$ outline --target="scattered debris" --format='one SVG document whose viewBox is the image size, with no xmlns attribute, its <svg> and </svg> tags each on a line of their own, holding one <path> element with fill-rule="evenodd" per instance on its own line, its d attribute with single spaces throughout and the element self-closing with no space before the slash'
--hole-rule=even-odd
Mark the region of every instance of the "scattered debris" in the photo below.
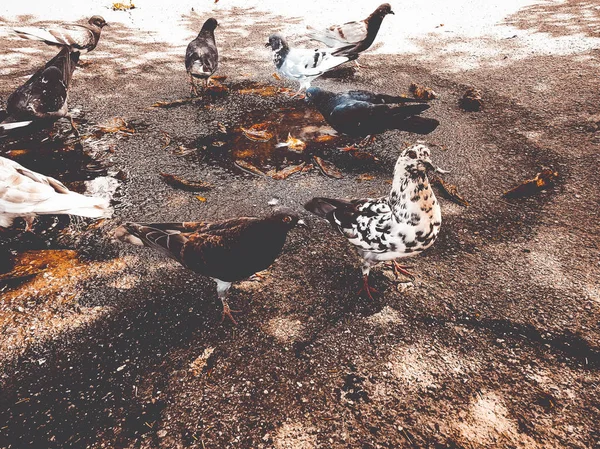
<svg viewBox="0 0 600 449">
<path fill-rule="evenodd" d="M 484 108 L 484 104 L 481 92 L 477 89 L 473 87 L 469 87 L 463 96 L 459 101 L 459 105 L 463 110 L 473 112 L 479 111 Z"/>
<path fill-rule="evenodd" d="M 252 86 L 245 88 L 239 90 L 238 93 L 243 95 L 250 94 L 257 94 L 266 97 L 275 96 L 280 92 L 282 88 L 272 85 L 268 85 L 266 86 L 258 84 L 252 85 Z M 289 89 L 284 89 L 289 91 Z"/>
<path fill-rule="evenodd" d="M 299 139 L 297 139 L 293 137 L 288 132 L 288 137 L 286 141 L 284 142 L 279 143 L 275 146 L 278 148 L 282 147 L 286 147 L 290 150 L 296 152 L 301 152 L 305 150 L 306 148 L 306 143 Z"/>
<path fill-rule="evenodd" d="M 321 158 L 317 156 L 312 156 L 317 165 L 326 176 L 338 179 L 344 178 L 342 174 L 336 166 L 332 163 Z"/>
<path fill-rule="evenodd" d="M 207 347 L 200 356 L 198 356 L 195 360 L 191 362 L 189 366 L 191 372 L 193 376 L 199 376 L 203 372 L 207 365 L 208 360 L 215 351 L 215 347 Z"/>
<path fill-rule="evenodd" d="M 279 81 L 280 79 L 281 81 L 281 77 L 275 72 L 273 73 L 272 74 L 273 78 L 274 78 Z"/>
<path fill-rule="evenodd" d="M 369 181 L 374 179 L 374 176 L 367 174 L 362 174 L 357 177 L 357 181 Z"/>
<path fill-rule="evenodd" d="M 270 206 L 274 206 L 278 205 L 280 201 L 276 198 L 271 198 L 273 199 L 269 200 L 267 204 Z"/>
<path fill-rule="evenodd" d="M 526 180 L 519 185 L 505 192 L 503 196 L 507 198 L 517 198 L 532 195 L 546 188 L 554 185 L 555 181 L 559 176 L 558 172 L 546 167 L 532 179 Z"/>
<path fill-rule="evenodd" d="M 196 199 L 201 202 L 206 202 L 207 200 L 207 198 L 200 196 L 196 196 Z"/>
<path fill-rule="evenodd" d="M 206 182 L 200 181 L 187 180 L 178 176 L 170 174 L 164 173 L 160 173 L 166 183 L 176 188 L 191 191 L 206 191 L 211 190 L 212 186 Z"/>
<path fill-rule="evenodd" d="M 234 164 L 239 168 L 244 171 L 251 174 L 259 176 L 266 176 L 265 173 L 252 164 L 246 161 L 239 159 L 237 160 L 236 160 Z"/>
<path fill-rule="evenodd" d="M 250 128 L 246 128 L 240 127 L 245 137 L 246 137 L 250 140 L 257 141 L 267 141 L 273 138 L 273 133 L 269 129 L 271 122 L 264 122 L 266 123 L 253 124 Z"/>
<path fill-rule="evenodd" d="M 136 130 L 130 125 L 121 117 L 114 117 L 107 122 L 103 124 L 98 124 L 98 129 L 102 134 L 109 133 L 113 133 L 134 134 Z"/>
<path fill-rule="evenodd" d="M 135 9 L 135 5 L 133 4 L 131 0 L 130 0 L 128 4 L 119 2 L 116 2 L 112 4 L 112 9 L 115 11 L 125 11 L 133 9 Z"/>
<path fill-rule="evenodd" d="M 430 100 L 438 98 L 438 94 L 430 88 L 412 82 L 409 87 L 410 92 L 413 93 L 414 97 L 419 99 L 426 100 Z"/>
<path fill-rule="evenodd" d="M 218 122 L 217 125 L 218 131 L 224 134 L 227 134 L 227 130 L 226 126 L 222 123 Z"/>
<path fill-rule="evenodd" d="M 438 176 L 431 176 L 431 183 L 439 188 L 442 193 L 445 197 L 462 206 L 467 207 L 470 205 L 468 201 L 463 198 L 458 192 L 456 185 L 446 183 L 443 179 Z"/>
<path fill-rule="evenodd" d="M 164 143 L 162 150 L 163 150 L 169 147 L 171 143 L 172 140 L 170 134 L 164 131 L 159 131 L 161 132 Z"/>
<path fill-rule="evenodd" d="M 328 142 L 336 139 L 336 136 L 328 134 L 323 134 L 325 135 L 320 135 L 315 138 L 314 141 L 315 142 L 319 143 Z"/>
<path fill-rule="evenodd" d="M 306 166 L 302 169 L 302 173 L 306 173 L 310 171 L 314 168 L 314 164 L 311 163 L 311 164 L 304 165 Z"/>
<path fill-rule="evenodd" d="M 275 170 L 269 172 L 266 174 L 270 176 L 274 179 L 278 180 L 282 180 L 287 178 L 291 175 L 298 172 L 302 171 L 305 165 L 304 162 L 298 165 L 289 166 L 282 170 L 276 172 Z"/>
<path fill-rule="evenodd" d="M 159 101 L 155 103 L 150 106 L 152 108 L 167 108 L 171 107 L 185 104 L 189 103 L 193 103 L 202 101 L 202 97 L 191 97 L 189 98 L 179 99 L 171 101 Z"/>
<path fill-rule="evenodd" d="M 226 86 L 222 84 L 213 77 L 212 79 L 211 77 L 212 84 L 207 87 L 204 91 L 204 92 L 213 97 L 219 97 L 228 94 L 229 90 Z"/>
</svg>

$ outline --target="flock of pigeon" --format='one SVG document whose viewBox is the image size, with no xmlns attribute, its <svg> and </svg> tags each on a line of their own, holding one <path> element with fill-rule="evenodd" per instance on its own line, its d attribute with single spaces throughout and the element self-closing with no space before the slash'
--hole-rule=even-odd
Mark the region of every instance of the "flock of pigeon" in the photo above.
<svg viewBox="0 0 600 449">
<path fill-rule="evenodd" d="M 362 257 L 363 291 L 370 299 L 375 291 L 368 283 L 370 268 L 384 261 L 392 261 L 396 275 L 413 276 L 395 260 L 420 254 L 434 243 L 441 225 L 441 209 L 427 178 L 427 170 L 434 169 L 428 148 L 421 143 L 402 151 L 395 166 L 391 192 L 380 198 L 345 200 L 315 197 L 305 205 L 306 210 L 326 219 L 355 246 Z M 219 297 L 223 305 L 223 316 L 235 321 L 227 301 L 227 293 L 232 283 L 249 277 L 269 267 L 280 254 L 289 231 L 305 224 L 296 212 L 279 206 L 269 216 L 261 218 L 243 217 L 214 222 L 154 223 L 124 223 L 114 233 L 121 240 L 136 245 L 150 247 L 174 259 L 187 268 L 215 280 Z M 309 86 L 314 79 L 341 64 L 354 60 L 373 43 L 385 16 L 393 13 L 389 4 L 382 4 L 365 20 L 332 26 L 324 30 L 310 30 L 309 38 L 324 43 L 328 48 L 315 50 L 291 48 L 280 34 L 272 34 L 266 44 L 273 51 L 273 61 L 279 73 L 285 77 L 298 81 L 308 103 L 316 107 L 328 123 L 340 133 L 365 136 L 391 128 L 417 115 L 430 106 L 418 99 L 376 94 L 365 91 L 353 91 L 337 94 Z M 81 53 L 95 48 L 106 23 L 102 17 L 93 16 L 86 25 L 63 25 L 55 29 L 20 29 L 14 31 L 23 38 L 40 40 L 60 48 L 60 52 L 9 97 L 0 127 L 0 134 L 38 124 L 50 124 L 61 118 L 70 118 L 73 131 L 77 131 L 67 107 L 68 89 Z M 92 218 L 109 217 L 112 213 L 108 200 L 82 195 L 71 191 L 57 180 L 34 172 L 9 159 L 0 157 L 0 227 L 10 227 L 17 216 L 24 219 L 28 230 L 38 214 L 69 214 Z M 197 37 L 186 47 L 185 66 L 190 79 L 192 95 L 198 93 L 197 80 L 201 80 L 205 88 L 218 67 L 218 52 L 214 37 L 217 21 L 212 17 L 206 21 Z"/>
</svg>

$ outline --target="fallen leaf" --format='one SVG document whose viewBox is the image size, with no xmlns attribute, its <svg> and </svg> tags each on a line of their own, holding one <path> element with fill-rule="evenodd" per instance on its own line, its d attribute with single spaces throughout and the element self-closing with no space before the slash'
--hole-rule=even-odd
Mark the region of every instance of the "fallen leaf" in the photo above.
<svg viewBox="0 0 600 449">
<path fill-rule="evenodd" d="M 286 141 L 277 144 L 276 147 L 287 147 L 289 150 L 297 152 L 301 152 L 305 150 L 306 148 L 306 143 L 299 139 L 297 139 L 293 137 L 288 132 L 288 137 Z"/>
<path fill-rule="evenodd" d="M 209 190 L 213 187 L 206 182 L 198 181 L 187 180 L 178 176 L 170 174 L 164 173 L 159 173 L 167 183 L 173 187 L 191 191 L 205 191 Z"/>
<path fill-rule="evenodd" d="M 343 152 L 352 152 L 357 151 L 357 148 L 353 145 L 349 145 L 339 148 L 338 149 Z"/>
<path fill-rule="evenodd" d="M 116 133 L 120 132 L 126 134 L 131 134 L 135 133 L 135 129 L 126 122 L 123 118 L 119 117 L 114 117 L 107 122 L 102 124 L 98 124 L 98 130 L 102 133 Z"/>
<path fill-rule="evenodd" d="M 214 347 L 207 347 L 200 356 L 198 356 L 195 360 L 191 362 L 189 366 L 191 372 L 193 376 L 199 376 L 205 369 L 207 365 L 209 359 L 213 353 L 215 349 Z"/>
<path fill-rule="evenodd" d="M 548 168 L 546 168 L 536 175 L 535 178 L 527 180 L 504 193 L 504 197 L 509 198 L 517 198 L 532 195 L 548 187 L 553 186 L 555 181 L 559 176 L 558 172 Z"/>
<path fill-rule="evenodd" d="M 431 180 L 432 184 L 439 187 L 441 192 L 445 197 L 462 206 L 467 207 L 469 206 L 469 202 L 466 200 L 459 194 L 456 186 L 451 184 L 447 184 L 443 179 L 438 176 L 433 176 Z"/>
<path fill-rule="evenodd" d="M 314 141 L 315 142 L 319 143 L 328 142 L 336 139 L 336 136 L 335 136 L 328 134 L 323 134 L 325 135 L 320 135 L 315 138 Z"/>
<path fill-rule="evenodd" d="M 237 92 L 244 95 L 249 94 L 257 94 L 266 97 L 274 96 L 280 92 L 280 88 L 270 85 L 271 86 L 266 86 L 254 85 L 256 86 L 241 89 Z"/>
<path fill-rule="evenodd" d="M 357 181 L 369 181 L 374 179 L 374 176 L 367 174 L 362 174 L 357 177 Z"/>
<path fill-rule="evenodd" d="M 339 179 L 344 178 L 342 174 L 339 170 L 334 164 L 321 158 L 317 156 L 312 156 L 318 166 L 325 175 L 334 178 Z"/>
<path fill-rule="evenodd" d="M 306 173 L 313 169 L 314 168 L 314 164 L 306 164 L 302 170 L 302 173 Z"/>
<path fill-rule="evenodd" d="M 244 135 L 249 139 L 255 141 L 267 141 L 273 138 L 273 133 L 269 131 L 270 122 L 264 122 L 266 123 L 253 124 L 250 128 L 246 128 L 240 127 Z"/>
<path fill-rule="evenodd" d="M 358 160 L 364 160 L 375 161 L 379 160 L 379 159 L 370 153 L 362 151 L 357 150 L 350 153 L 352 157 Z"/>
<path fill-rule="evenodd" d="M 171 140 L 172 140 L 170 134 L 164 131 L 161 131 L 162 137 L 163 135 L 164 144 L 162 150 L 163 150 L 170 146 Z"/>
<path fill-rule="evenodd" d="M 413 93 L 414 97 L 420 99 L 425 100 L 429 100 L 433 99 L 438 98 L 438 94 L 431 89 L 431 88 L 419 85 L 414 82 L 410 84 L 409 90 Z"/>
<path fill-rule="evenodd" d="M 217 127 L 220 132 L 224 134 L 228 133 L 227 132 L 227 129 L 225 125 L 219 122 L 218 124 L 217 122 Z"/>
<path fill-rule="evenodd" d="M 246 161 L 239 159 L 240 160 L 236 160 L 234 164 L 244 171 L 254 175 L 261 176 L 266 176 L 265 173 L 252 164 Z"/>
<path fill-rule="evenodd" d="M 125 11 L 130 10 L 135 8 L 135 6 L 130 0 L 129 4 L 118 2 L 113 3 L 112 8 L 113 10 L 118 11 Z"/>
<path fill-rule="evenodd" d="M 171 101 L 160 101 L 155 103 L 151 105 L 151 108 L 167 108 L 184 104 L 197 102 L 202 101 L 202 98 L 196 97 L 191 97 L 189 98 L 179 99 Z"/>
<path fill-rule="evenodd" d="M 282 180 L 287 178 L 291 175 L 298 172 L 302 171 L 305 165 L 305 163 L 300 163 L 302 164 L 287 167 L 284 169 L 273 174 L 269 174 L 274 179 L 278 180 Z"/>
<path fill-rule="evenodd" d="M 211 80 L 222 81 L 226 80 L 228 76 L 226 75 L 215 75 L 211 77 Z"/>
<path fill-rule="evenodd" d="M 15 150 L 10 150 L 6 153 L 12 157 L 19 157 L 24 155 L 28 153 L 29 151 L 30 150 L 22 149 L 13 149 Z"/>
<path fill-rule="evenodd" d="M 481 92 L 477 89 L 473 87 L 470 87 L 459 101 L 459 105 L 463 110 L 473 112 L 479 111 L 484 108 L 484 104 Z"/>
<path fill-rule="evenodd" d="M 200 196 L 196 196 L 196 199 L 200 201 L 201 202 L 205 202 L 208 200 L 204 197 Z"/>
<path fill-rule="evenodd" d="M 278 73 L 274 72 L 272 75 L 274 79 L 275 78 L 277 80 L 281 80 L 281 78 Z"/>
</svg>

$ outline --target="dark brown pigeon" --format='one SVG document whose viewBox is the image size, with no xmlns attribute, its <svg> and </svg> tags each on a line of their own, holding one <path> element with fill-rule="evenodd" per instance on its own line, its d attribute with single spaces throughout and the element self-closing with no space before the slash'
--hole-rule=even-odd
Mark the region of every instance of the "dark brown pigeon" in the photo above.
<svg viewBox="0 0 600 449">
<path fill-rule="evenodd" d="M 204 87 L 207 87 L 211 76 L 217 70 L 218 64 L 218 52 L 215 40 L 214 31 L 218 25 L 217 21 L 213 18 L 209 18 L 204 24 L 198 36 L 188 44 L 186 51 L 185 64 L 187 73 L 190 77 L 191 89 L 192 94 L 197 95 L 197 88 L 195 84 L 194 78 L 202 79 L 204 83 Z"/>
<path fill-rule="evenodd" d="M 338 56 L 356 56 L 370 47 L 374 41 L 377 35 L 383 20 L 387 14 L 394 14 L 389 3 L 384 3 L 377 8 L 372 14 L 362 21 L 356 21 L 350 22 L 340 25 L 335 25 L 323 30 L 315 30 L 309 33 L 309 37 L 313 40 L 319 41 L 330 47 L 338 48 L 332 54 Z"/>
<path fill-rule="evenodd" d="M 90 18 L 87 24 L 62 24 L 58 27 L 45 29 L 37 28 L 23 28 L 15 29 L 14 32 L 21 37 L 27 39 L 44 41 L 46 44 L 56 46 L 66 46 L 72 51 L 92 51 L 96 46 L 99 40 L 102 29 L 107 24 L 101 16 L 95 15 Z"/>
<path fill-rule="evenodd" d="M 59 119 L 65 117 L 70 119 L 73 130 L 77 131 L 68 110 L 67 101 L 69 88 L 73 74 L 79 59 L 79 52 L 70 52 L 69 47 L 63 47 L 58 54 L 43 67 L 36 72 L 27 82 L 13 92 L 8 98 L 6 108 L 7 117 L 0 124 L 0 132 L 7 131 L 28 126 L 34 122 L 43 126 L 52 124 Z"/>
<path fill-rule="evenodd" d="M 139 223 L 127 223 L 116 229 L 116 237 L 134 245 L 151 247 L 174 259 L 190 270 L 212 278 L 217 284 L 217 294 L 223 305 L 222 318 L 228 317 L 236 324 L 227 301 L 227 293 L 232 283 L 249 277 L 269 267 L 279 255 L 285 242 L 288 232 L 297 225 L 304 226 L 304 222 L 291 209 L 279 208 L 265 218 L 243 217 L 210 223 L 206 222 L 156 223 L 147 224 Z"/>
</svg>

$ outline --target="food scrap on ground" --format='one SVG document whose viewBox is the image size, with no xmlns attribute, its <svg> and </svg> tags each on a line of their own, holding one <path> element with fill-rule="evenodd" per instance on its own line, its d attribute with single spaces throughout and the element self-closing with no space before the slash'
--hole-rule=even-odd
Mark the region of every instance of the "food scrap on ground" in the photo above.
<svg viewBox="0 0 600 449">
<path fill-rule="evenodd" d="M 426 100 L 430 100 L 438 98 L 438 94 L 430 88 L 417 84 L 413 82 L 410 85 L 409 89 L 411 93 L 413 93 L 414 97 L 419 99 Z"/>
<path fill-rule="evenodd" d="M 270 131 L 271 123 L 266 121 L 265 123 L 261 123 L 255 124 L 248 128 L 240 127 L 241 131 L 243 132 L 244 136 L 250 140 L 257 141 L 267 141 L 273 138 L 274 134 Z"/>
<path fill-rule="evenodd" d="M 471 112 L 475 112 L 479 111 L 484 108 L 484 103 L 482 97 L 482 93 L 477 89 L 473 87 L 470 87 L 461 98 L 459 101 L 459 105 L 463 110 Z"/>
<path fill-rule="evenodd" d="M 205 191 L 209 190 L 213 187 L 208 183 L 201 181 L 187 180 L 178 176 L 170 174 L 164 173 L 160 173 L 160 176 L 164 179 L 166 183 L 176 188 L 192 191 Z"/>
<path fill-rule="evenodd" d="M 288 132 L 288 137 L 286 141 L 277 144 L 276 147 L 287 147 L 289 150 L 297 152 L 301 152 L 305 150 L 306 148 L 306 143 L 299 139 L 293 137 Z"/>
<path fill-rule="evenodd" d="M 342 174 L 336 166 L 332 163 L 321 158 L 317 156 L 312 156 L 317 165 L 320 169 L 326 176 L 338 179 L 344 178 Z"/>
<path fill-rule="evenodd" d="M 263 177 L 267 175 L 254 165 L 248 162 L 241 159 L 237 159 L 234 164 L 243 171 L 244 171 L 251 174 Z"/>
<path fill-rule="evenodd" d="M 532 179 L 527 180 L 515 187 L 505 192 L 503 196 L 507 198 L 518 198 L 532 195 L 545 189 L 553 186 L 559 175 L 558 172 L 546 167 Z"/>
<path fill-rule="evenodd" d="M 302 164 L 289 166 L 282 170 L 278 171 L 273 170 L 268 172 L 267 171 L 267 175 L 277 180 L 282 180 L 287 178 L 291 175 L 295 173 L 303 171 L 306 164 L 304 163 L 300 163 Z"/>
</svg>

